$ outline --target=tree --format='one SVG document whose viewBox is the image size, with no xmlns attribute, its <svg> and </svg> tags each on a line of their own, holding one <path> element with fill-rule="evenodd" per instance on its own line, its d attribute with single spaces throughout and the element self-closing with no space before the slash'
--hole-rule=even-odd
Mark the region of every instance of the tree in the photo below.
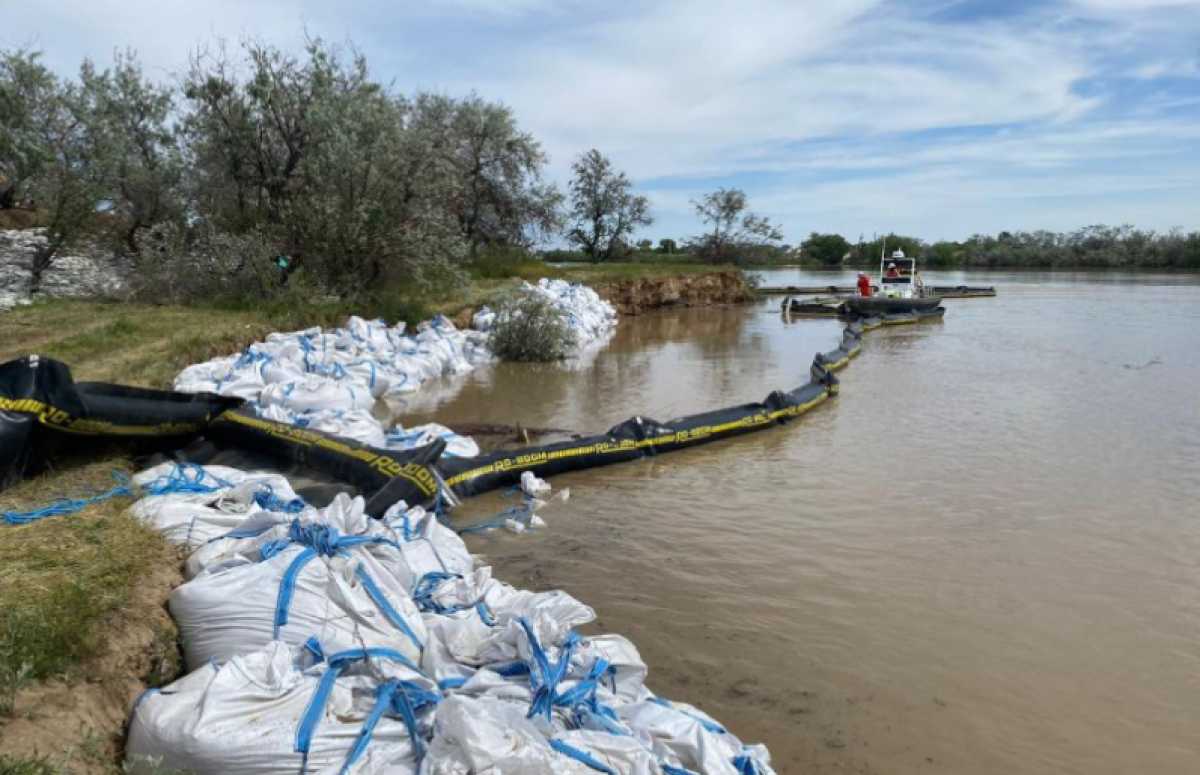
<svg viewBox="0 0 1200 775">
<path fill-rule="evenodd" d="M 632 194 L 632 185 L 624 173 L 615 171 L 610 161 L 597 150 L 593 149 L 579 156 L 572 166 L 574 176 L 570 184 L 572 224 L 566 239 L 578 246 L 596 262 L 608 260 L 616 253 L 624 248 L 624 238 L 638 226 L 649 226 L 652 222 L 646 197 Z"/>
<path fill-rule="evenodd" d="M 322 138 L 311 146 L 297 172 L 295 192 L 290 195 L 282 216 L 293 252 L 302 252 L 308 271 L 327 287 L 349 296 L 383 284 L 415 286 L 423 291 L 458 280 L 458 266 L 467 254 L 467 243 L 453 204 L 462 200 L 464 182 L 448 156 L 455 105 L 445 98 L 419 94 L 413 102 L 394 96 L 368 78 L 362 61 L 343 71 L 312 115 Z"/>
<path fill-rule="evenodd" d="M 104 191 L 100 168 L 96 161 L 102 152 L 98 148 L 103 141 L 92 132 L 94 109 L 84 89 L 71 82 L 58 82 L 45 98 L 32 141 L 43 158 L 29 182 L 30 199 L 45 213 L 45 241 L 36 248 L 31 263 L 30 293 L 39 292 L 43 275 L 63 249 L 76 244 L 94 227 Z"/>
<path fill-rule="evenodd" d="M 958 266 L 962 259 L 961 247 L 958 243 L 950 241 L 939 241 L 929 246 L 924 253 L 925 264 L 932 268 L 948 268 Z"/>
<path fill-rule="evenodd" d="M 814 232 L 801 245 L 802 255 L 815 261 L 823 266 L 840 266 L 845 256 L 851 249 L 851 244 L 838 233 L 822 234 Z"/>
<path fill-rule="evenodd" d="M 858 264 L 871 266 L 880 260 L 881 254 L 885 252 L 889 255 L 897 249 L 903 250 L 906 255 L 912 257 L 922 255 L 924 244 L 919 238 L 890 233 L 884 236 L 875 238 L 869 242 L 860 242 L 856 247 L 856 254 L 855 259 Z"/>
<path fill-rule="evenodd" d="M 242 45 L 251 70 L 248 80 L 240 81 L 223 45 L 213 55 L 203 51 L 194 55 L 182 90 L 191 107 L 183 126 L 196 169 L 196 198 L 200 211 L 224 228 L 237 232 L 264 222 L 280 228 L 288 201 L 298 190 L 301 165 L 312 148 L 330 136 L 338 118 L 329 111 L 331 91 L 337 86 L 353 89 L 366 79 L 365 61 L 357 56 L 349 67 L 343 64 L 334 50 L 317 39 L 307 42 L 305 61 L 274 48 L 254 43 Z"/>
<path fill-rule="evenodd" d="M 697 214 L 711 230 L 693 239 L 692 247 L 695 252 L 707 260 L 716 263 L 731 261 L 751 261 L 773 251 L 774 245 L 783 239 L 783 233 L 767 218 L 746 211 L 747 201 L 745 193 L 738 189 L 722 188 L 692 202 Z"/>
<path fill-rule="evenodd" d="M 556 187 L 540 180 L 546 160 L 540 144 L 530 133 L 518 131 L 511 109 L 498 103 L 491 103 L 473 95 L 455 105 L 451 128 L 452 141 L 447 150 L 450 160 L 463 178 L 461 194 L 454 207 L 473 257 L 480 245 L 498 243 L 527 247 L 561 228 L 559 211 L 563 197 Z"/>
<path fill-rule="evenodd" d="M 670 255 L 678 252 L 678 246 L 675 240 L 668 238 L 664 238 L 659 240 L 657 251 L 661 253 Z"/>
<path fill-rule="evenodd" d="M 181 221 L 184 209 L 180 188 L 183 172 L 183 160 L 169 122 L 173 109 L 173 95 L 170 89 L 146 81 L 134 53 L 117 54 L 112 70 L 97 73 L 90 62 L 85 61 L 80 74 L 81 92 L 88 106 L 89 127 L 94 153 L 93 163 L 109 207 L 106 214 L 119 243 L 131 256 L 139 251 L 138 234 L 163 221 Z"/>
<path fill-rule="evenodd" d="M 10 51 L 0 51 L 0 209 L 8 209 L 30 204 L 32 182 L 51 160 L 42 130 L 58 107 L 59 81 L 40 61 L 40 52 L 18 49 Z"/>
</svg>

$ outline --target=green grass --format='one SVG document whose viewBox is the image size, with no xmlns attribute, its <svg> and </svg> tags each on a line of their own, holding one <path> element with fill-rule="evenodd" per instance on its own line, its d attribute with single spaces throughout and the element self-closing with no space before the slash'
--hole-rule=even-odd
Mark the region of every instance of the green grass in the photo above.
<svg viewBox="0 0 1200 775">
<path fill-rule="evenodd" d="M 161 537 L 128 514 L 129 498 L 116 498 L 93 506 L 73 516 L 53 517 L 23 526 L 0 526 L 0 715 L 11 713 L 13 697 L 24 685 L 52 677 L 71 676 L 75 667 L 102 647 L 104 621 L 127 602 L 135 585 L 157 563 L 172 561 L 172 551 Z M 45 505 L 55 498 L 95 494 L 112 486 L 112 469 L 130 471 L 129 460 L 111 455 L 102 461 L 71 467 L 21 483 L 0 494 L 0 510 L 26 510 L 32 505 Z"/>
<path fill-rule="evenodd" d="M 63 771 L 55 766 L 45 757 L 30 758 L 24 757 L 11 757 L 0 753 L 0 775 L 58 775 Z"/>
</svg>

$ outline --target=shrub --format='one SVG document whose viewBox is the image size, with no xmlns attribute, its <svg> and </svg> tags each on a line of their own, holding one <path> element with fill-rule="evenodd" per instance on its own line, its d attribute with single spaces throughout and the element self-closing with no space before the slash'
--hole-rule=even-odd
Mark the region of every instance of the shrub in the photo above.
<svg viewBox="0 0 1200 775">
<path fill-rule="evenodd" d="M 135 259 L 136 271 L 133 285 L 137 296 L 147 301 L 162 302 L 184 302 L 240 299 L 257 303 L 286 291 L 281 269 L 276 263 L 277 253 L 264 235 L 257 233 L 238 235 L 225 234 L 208 227 L 186 230 L 167 223 L 151 230 L 143 239 Z M 295 276 L 289 278 L 289 284 L 301 283 L 303 279 Z"/>
<path fill-rule="evenodd" d="M 497 319 L 492 331 L 491 348 L 500 359 L 515 361 L 552 361 L 564 358 L 575 345 L 574 335 L 563 312 L 553 306 L 549 300 L 536 293 L 525 291 L 517 291 L 505 297 L 496 305 Z"/>
</svg>

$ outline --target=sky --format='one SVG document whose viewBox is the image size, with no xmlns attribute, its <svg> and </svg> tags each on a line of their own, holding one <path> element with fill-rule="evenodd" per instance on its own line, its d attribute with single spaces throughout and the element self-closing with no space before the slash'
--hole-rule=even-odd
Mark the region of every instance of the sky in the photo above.
<svg viewBox="0 0 1200 775">
<path fill-rule="evenodd" d="M 116 49 L 135 48 L 151 76 L 171 80 L 185 67 L 189 51 L 217 40 L 255 39 L 298 51 L 307 35 L 355 45 L 368 59 L 374 76 L 403 92 L 476 93 L 512 106 L 521 127 L 538 137 L 550 158 L 548 178 L 565 183 L 574 157 L 593 146 L 609 156 L 650 200 L 655 223 L 639 236 L 685 238 L 701 230 L 690 202 L 720 186 L 744 189 L 753 209 L 777 222 L 793 245 L 813 231 L 841 233 L 851 239 L 892 231 L 934 240 L 1020 229 L 1070 230 L 1093 223 L 1130 224 L 1149 229 L 1200 229 L 1200 0 L 796 0 L 576 2 L 572 0 L 338 0 L 41 0 L 0 0 L 0 46 L 36 47 L 55 70 L 71 75 L 83 56 L 107 63 Z"/>
</svg>

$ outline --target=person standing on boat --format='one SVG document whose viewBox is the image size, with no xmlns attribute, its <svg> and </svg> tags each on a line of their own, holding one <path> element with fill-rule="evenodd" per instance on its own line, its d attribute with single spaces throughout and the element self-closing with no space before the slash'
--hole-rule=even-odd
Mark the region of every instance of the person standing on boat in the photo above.
<svg viewBox="0 0 1200 775">
<path fill-rule="evenodd" d="M 899 278 L 901 275 L 894 262 L 889 262 L 886 269 L 885 276 L 888 278 Z"/>
<path fill-rule="evenodd" d="M 867 274 L 863 272 L 859 272 L 858 275 L 857 284 L 859 295 L 863 297 L 871 297 L 871 287 L 870 280 Z"/>
</svg>

